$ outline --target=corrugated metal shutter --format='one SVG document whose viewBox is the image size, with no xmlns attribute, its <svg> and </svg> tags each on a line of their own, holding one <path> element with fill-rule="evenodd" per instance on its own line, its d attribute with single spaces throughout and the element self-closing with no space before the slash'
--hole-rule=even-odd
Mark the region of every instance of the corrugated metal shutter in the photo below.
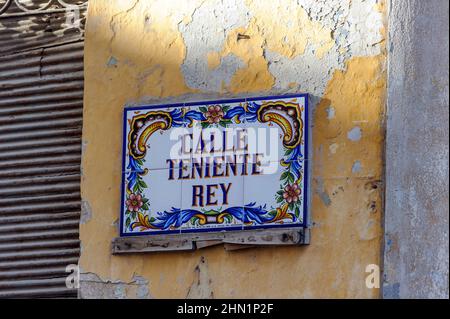
<svg viewBox="0 0 450 319">
<path fill-rule="evenodd" d="M 85 5 L 80 6 L 80 14 L 67 11 L 66 4 L 78 5 L 87 1 L 17 0 L 0 0 L 0 297 L 76 297 L 76 290 L 66 288 L 66 265 L 78 263 L 79 250 L 80 184 L 81 138 L 83 90 L 83 28 L 86 9 Z M 35 9 L 42 11 L 29 11 Z"/>
</svg>

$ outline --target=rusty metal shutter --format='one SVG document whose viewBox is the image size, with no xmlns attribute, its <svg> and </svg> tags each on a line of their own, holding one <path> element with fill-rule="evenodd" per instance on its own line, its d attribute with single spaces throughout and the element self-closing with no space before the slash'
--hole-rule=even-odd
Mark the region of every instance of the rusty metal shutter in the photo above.
<svg viewBox="0 0 450 319">
<path fill-rule="evenodd" d="M 79 251 L 80 179 L 82 112 L 83 92 L 83 30 L 87 1 L 35 0 L 0 0 L 0 298 L 11 297 L 76 297 L 76 290 L 66 288 L 66 265 L 78 263 Z"/>
</svg>

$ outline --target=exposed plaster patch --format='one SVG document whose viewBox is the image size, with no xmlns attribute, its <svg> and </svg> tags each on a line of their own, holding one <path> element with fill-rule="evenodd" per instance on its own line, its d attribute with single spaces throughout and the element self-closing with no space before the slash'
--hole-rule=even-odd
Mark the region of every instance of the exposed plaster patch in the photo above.
<svg viewBox="0 0 450 319">
<path fill-rule="evenodd" d="M 319 5 L 316 0 L 304 0 L 299 2 L 306 10 L 313 21 L 317 21 L 332 29 L 335 41 L 334 46 L 319 56 L 311 45 L 306 46 L 302 54 L 294 57 L 283 55 L 274 50 L 267 50 L 266 57 L 269 62 L 269 69 L 275 78 L 275 87 L 281 89 L 289 87 L 292 82 L 299 83 L 298 90 L 321 96 L 323 95 L 325 88 L 335 69 L 341 69 L 345 67 L 344 63 L 353 56 L 361 56 L 376 55 L 380 53 L 381 47 L 380 43 L 383 38 L 381 31 L 382 27 L 382 13 L 373 10 L 376 0 L 364 1 L 321 0 Z M 367 12 L 370 12 L 370 24 L 367 20 Z"/>
<path fill-rule="evenodd" d="M 355 126 L 357 127 L 352 128 L 347 134 L 348 139 L 352 141 L 359 141 L 361 139 L 362 131 L 361 133 L 361 128 L 359 126 Z"/>
<path fill-rule="evenodd" d="M 232 30 L 228 33 L 226 41 L 220 54 L 225 57 L 230 54 L 234 54 L 244 61 L 246 67 L 238 69 L 231 79 L 230 86 L 226 89 L 233 93 L 244 93 L 270 90 L 273 87 L 275 80 L 273 76 L 269 71 L 264 47 L 265 39 L 260 30 L 256 24 L 256 20 L 253 18 L 247 28 L 241 27 Z M 242 40 L 242 35 L 246 36 Z"/>
<path fill-rule="evenodd" d="M 214 85 L 220 85 L 221 89 L 223 84 L 229 86 L 233 75 L 234 75 L 236 70 L 244 67 L 245 65 L 242 60 L 233 54 L 229 54 L 221 59 L 221 64 L 215 69 L 210 73 L 210 78 Z"/>
<path fill-rule="evenodd" d="M 383 27 L 383 16 L 382 7 L 379 0 L 298 0 L 299 4 L 306 10 L 310 18 L 314 21 L 319 21 L 325 26 L 333 30 L 333 34 L 340 57 L 340 63 L 343 63 L 352 56 L 371 56 L 380 54 L 382 45 L 383 35 L 382 31 Z M 376 8 L 380 10 L 373 10 Z"/>
<path fill-rule="evenodd" d="M 361 172 L 362 166 L 361 167 L 361 162 L 358 160 L 354 162 L 352 166 L 352 173 L 357 173 Z"/>
<path fill-rule="evenodd" d="M 211 88 L 214 88 L 213 91 L 223 91 L 224 87 L 229 86 L 232 78 L 235 73 L 238 69 L 243 68 L 245 65 L 242 60 L 233 54 L 229 54 L 221 59 L 221 63 L 214 69 L 210 71 L 207 78 L 205 78 L 202 84 Z"/>
<path fill-rule="evenodd" d="M 191 285 L 188 290 L 186 298 L 199 299 L 209 299 L 214 297 L 214 294 L 211 285 L 212 282 L 210 277 L 207 263 L 205 257 L 201 256 L 200 261 L 194 270 L 195 274 L 193 281 Z"/>
<path fill-rule="evenodd" d="M 120 219 L 118 218 L 116 219 L 115 219 L 111 225 L 117 229 L 117 231 L 120 231 Z"/>
<path fill-rule="evenodd" d="M 327 119 L 330 120 L 334 118 L 335 116 L 335 108 L 332 106 L 330 106 L 326 108 L 327 115 Z"/>
<path fill-rule="evenodd" d="M 326 1 L 305 0 L 299 2 L 300 6 L 294 1 L 263 3 L 247 0 L 245 6 L 241 0 L 223 1 L 216 0 L 202 4 L 197 8 L 188 23 L 179 23 L 179 29 L 182 34 L 186 47 L 186 57 L 181 68 L 189 87 L 208 92 L 224 92 L 224 83 L 228 91 L 236 91 L 244 83 L 250 82 L 262 72 L 257 70 L 267 65 L 275 80 L 274 87 L 278 90 L 293 89 L 321 96 L 335 69 L 343 69 L 345 62 L 353 56 L 375 55 L 380 53 L 383 36 L 382 31 L 382 13 L 374 10 L 377 0 L 344 1 L 340 0 Z M 286 13 L 286 31 L 277 21 Z M 235 54 L 242 62 L 223 59 L 229 54 Z M 229 85 L 232 73 L 234 76 L 234 85 Z M 225 64 L 218 72 L 212 73 L 221 64 Z M 299 29 L 300 33 L 290 33 L 290 29 Z M 270 12 L 278 12 L 276 21 Z M 254 84 L 253 88 L 261 90 L 260 86 Z M 232 46 L 230 40 L 238 39 Z M 250 68 L 256 69 L 253 73 L 249 72 Z M 246 37 L 239 41 L 239 35 Z M 236 44 L 243 41 L 248 44 Z M 258 49 L 262 49 L 260 57 Z"/>
<path fill-rule="evenodd" d="M 90 206 L 88 202 L 84 200 L 82 200 L 81 205 L 81 210 L 80 223 L 83 224 L 87 223 L 92 217 L 92 211 Z"/>
<path fill-rule="evenodd" d="M 314 21 L 309 18 L 307 13 L 295 0 L 287 1 L 271 1 L 247 0 L 246 3 L 253 17 L 252 23 L 254 23 L 260 35 L 264 37 L 265 41 L 264 45 L 266 49 L 284 56 L 291 59 L 303 54 L 308 46 L 312 48 L 314 54 L 319 60 L 333 47 L 334 43 L 332 36 L 332 30 L 324 25 L 319 21 Z"/>
<path fill-rule="evenodd" d="M 343 1 L 341 0 L 298 0 L 298 4 L 303 7 L 306 11 L 310 19 L 314 21 L 320 21 L 324 25 L 333 30 L 337 27 L 339 23 L 343 23 L 350 4 L 350 0 Z"/>
<path fill-rule="evenodd" d="M 203 4 L 196 9 L 187 24 L 183 23 L 179 23 L 179 30 L 182 34 L 186 48 L 186 55 L 181 68 L 187 85 L 192 88 L 199 89 L 203 91 L 220 92 L 222 89 L 222 81 L 229 84 L 232 76 L 238 69 L 244 66 L 243 61 L 232 55 L 221 59 L 222 65 L 212 70 L 208 67 L 208 56 L 221 49 L 227 36 L 227 32 L 235 28 L 248 25 L 249 19 L 249 13 L 242 0 L 230 0 L 226 1 L 214 0 Z M 216 59 L 220 57 L 216 54 Z"/>
<path fill-rule="evenodd" d="M 325 206 L 330 206 L 331 204 L 331 200 L 329 195 L 325 189 L 324 186 L 324 182 L 322 178 L 321 177 L 317 177 L 316 182 L 317 183 L 316 190 L 315 190 L 321 200 Z"/>
<path fill-rule="evenodd" d="M 108 61 L 107 64 L 108 67 L 112 67 L 115 66 L 113 67 L 117 66 L 118 60 L 113 56 L 111 56 Z"/>
<path fill-rule="evenodd" d="M 137 298 L 141 299 L 145 299 L 149 298 L 150 294 L 148 286 L 148 280 L 147 280 L 143 277 L 135 274 L 132 279 L 134 283 L 138 286 L 136 294 Z"/>
<path fill-rule="evenodd" d="M 305 54 L 297 56 L 291 59 L 280 54 L 269 50 L 266 53 L 266 57 L 269 62 L 269 71 L 275 78 L 275 88 L 280 89 L 284 89 L 289 87 L 291 83 L 299 83 L 298 91 L 307 92 L 318 96 L 322 96 L 325 90 L 325 88 L 332 75 L 332 70 L 338 67 L 337 58 L 334 60 L 327 55 L 324 59 L 325 61 L 319 60 L 314 54 L 311 47 L 307 47 Z M 334 53 L 329 54 L 334 55 Z"/>
<path fill-rule="evenodd" d="M 367 241 L 375 239 L 378 235 L 376 231 L 376 229 L 375 220 L 371 219 L 370 219 L 364 224 L 366 225 L 360 225 L 362 226 L 360 230 L 359 239 L 362 240 L 367 240 Z"/>
<path fill-rule="evenodd" d="M 125 299 L 126 297 L 125 285 L 121 284 L 114 284 L 113 287 L 113 293 L 114 299 Z"/>
<path fill-rule="evenodd" d="M 336 153 L 339 146 L 339 144 L 335 143 L 331 144 L 329 147 L 330 153 L 334 154 Z"/>
<path fill-rule="evenodd" d="M 118 280 L 113 280 L 115 281 L 101 279 L 97 274 L 91 273 L 80 273 L 80 281 L 79 298 L 84 299 L 122 299 L 133 298 L 147 299 L 152 298 L 150 295 L 148 286 L 149 282 L 143 277 L 135 274 L 133 277 L 131 282 L 125 282 Z"/>
<path fill-rule="evenodd" d="M 382 49 L 381 44 L 383 40 L 383 35 L 381 31 L 383 28 L 383 17 L 382 12 L 373 9 L 378 6 L 379 2 L 378 0 L 359 0 L 357 1 L 351 1 L 348 17 L 349 28 L 348 41 L 351 54 L 355 56 L 371 56 L 380 54 Z"/>
</svg>

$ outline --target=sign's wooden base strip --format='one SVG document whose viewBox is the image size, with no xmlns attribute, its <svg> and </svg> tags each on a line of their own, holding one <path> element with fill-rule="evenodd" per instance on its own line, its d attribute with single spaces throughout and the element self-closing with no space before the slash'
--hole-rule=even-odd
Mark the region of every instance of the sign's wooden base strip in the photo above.
<svg viewBox="0 0 450 319">
<path fill-rule="evenodd" d="M 175 234 L 155 235 L 134 237 L 118 237 L 113 239 L 112 244 L 112 254 L 136 253 L 149 252 L 172 251 L 190 251 L 207 247 L 223 244 L 226 250 L 234 250 L 262 246 L 270 246 L 305 245 L 310 243 L 310 230 L 307 228 L 285 228 L 283 229 L 266 229 L 242 231 L 231 231 L 213 232 L 195 233 Z"/>
</svg>

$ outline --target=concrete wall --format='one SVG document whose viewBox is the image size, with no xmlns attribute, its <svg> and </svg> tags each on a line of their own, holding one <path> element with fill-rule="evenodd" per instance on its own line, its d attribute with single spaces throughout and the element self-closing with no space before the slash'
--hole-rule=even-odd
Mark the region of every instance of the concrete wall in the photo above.
<svg viewBox="0 0 450 319">
<path fill-rule="evenodd" d="M 386 170 L 385 262 L 383 295 L 387 298 L 449 298 L 449 205 L 449 171 L 448 167 L 449 145 L 449 55 L 449 36 L 448 32 L 449 12 L 449 3 L 445 0 L 392 0 L 389 17 L 389 79 L 387 125 Z"/>
<path fill-rule="evenodd" d="M 383 182 L 384 112 L 386 88 L 384 38 L 384 2 L 373 0 L 289 0 L 267 1 L 246 0 L 132 1 L 90 0 L 85 41 L 85 86 L 83 123 L 82 196 L 84 209 L 80 229 L 82 248 L 80 263 L 82 274 L 80 298 L 99 297 L 232 297 L 270 297 L 289 298 L 312 297 L 351 297 L 374 298 L 379 297 L 379 290 L 366 287 L 366 266 L 370 264 L 380 265 L 382 234 L 381 226 Z M 312 95 L 313 117 L 313 156 L 312 241 L 310 246 L 261 248 L 229 252 L 218 246 L 194 252 L 142 254 L 111 256 L 110 241 L 117 235 L 120 204 L 122 111 L 124 106 L 172 101 L 202 100 L 220 97 L 268 95 L 306 91 Z"/>
</svg>

